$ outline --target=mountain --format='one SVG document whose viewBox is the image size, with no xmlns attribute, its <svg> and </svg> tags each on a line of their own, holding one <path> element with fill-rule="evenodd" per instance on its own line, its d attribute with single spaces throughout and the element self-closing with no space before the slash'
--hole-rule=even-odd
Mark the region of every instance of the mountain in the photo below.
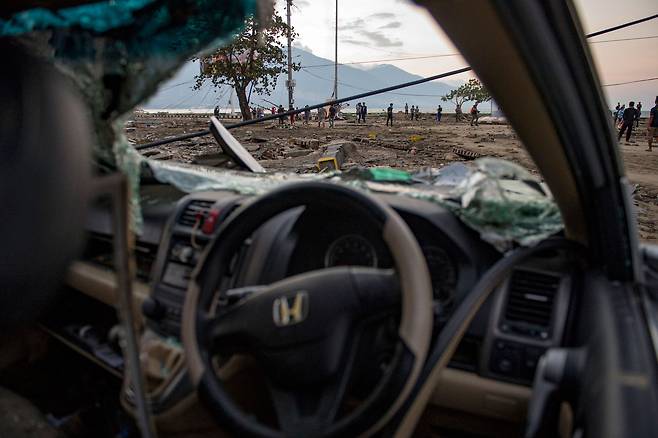
<svg viewBox="0 0 658 438">
<path fill-rule="evenodd" d="M 193 89 L 194 77 L 199 71 L 198 61 L 189 61 L 171 79 L 163 83 L 156 95 L 142 106 L 147 109 L 180 109 L 199 108 L 230 107 L 229 100 L 232 90 L 227 87 L 214 89 L 208 82 L 198 90 Z M 330 98 L 333 90 L 334 65 L 332 61 L 318 56 L 299 48 L 293 48 L 293 60 L 302 65 L 302 70 L 292 73 L 296 83 L 294 94 L 296 107 L 320 103 Z M 339 98 L 422 78 L 390 64 L 381 64 L 367 69 L 358 68 L 348 65 L 339 65 L 338 72 L 339 83 L 338 88 Z M 453 87 L 445 83 L 433 81 L 363 99 L 368 105 L 371 111 L 384 109 L 391 102 L 397 110 L 403 109 L 405 103 L 418 106 L 425 111 L 434 111 L 440 103 L 446 112 L 454 110 L 454 105 L 448 102 L 441 102 L 439 97 L 450 91 Z M 287 106 L 286 75 L 280 75 L 275 90 L 268 96 L 251 95 L 251 102 L 270 108 L 272 102 Z M 237 100 L 233 93 L 232 103 L 237 110 Z M 351 108 L 355 105 L 355 101 L 350 103 Z"/>
</svg>

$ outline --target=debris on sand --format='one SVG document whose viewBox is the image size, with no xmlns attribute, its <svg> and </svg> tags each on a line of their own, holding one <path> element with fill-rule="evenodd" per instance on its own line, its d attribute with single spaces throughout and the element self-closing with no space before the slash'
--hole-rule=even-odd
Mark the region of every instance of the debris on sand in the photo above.
<svg viewBox="0 0 658 438">
<path fill-rule="evenodd" d="M 356 147 L 352 142 L 337 140 L 326 145 L 326 150 L 322 157 L 317 160 L 317 167 L 320 172 L 328 170 L 340 170 L 347 159 L 356 153 Z"/>
<path fill-rule="evenodd" d="M 473 160 L 482 157 L 479 153 L 462 148 L 458 147 L 453 147 L 452 152 L 462 158 L 469 160 Z"/>
</svg>

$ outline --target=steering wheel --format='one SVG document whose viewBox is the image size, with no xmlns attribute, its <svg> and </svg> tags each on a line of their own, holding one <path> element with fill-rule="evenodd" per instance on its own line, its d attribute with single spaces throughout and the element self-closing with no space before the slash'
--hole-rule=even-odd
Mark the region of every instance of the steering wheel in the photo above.
<svg viewBox="0 0 658 438">
<path fill-rule="evenodd" d="M 320 182 L 302 182 L 288 185 L 271 192 L 242 207 L 224 223 L 206 250 L 187 292 L 182 321 L 182 336 L 190 377 L 198 389 L 200 398 L 219 422 L 237 434 L 261 437 L 299 436 L 338 436 L 371 435 L 382 427 L 397 411 L 417 380 L 427 354 L 432 334 L 432 290 L 428 269 L 417 241 L 405 223 L 395 211 L 370 195 L 337 184 Z M 246 240 L 263 224 L 278 214 L 296 207 L 328 205 L 339 205 L 376 225 L 394 260 L 396 270 L 355 267 L 326 268 L 289 277 L 268 285 L 228 289 L 221 282 L 231 267 L 231 261 Z M 383 312 L 399 312 L 400 317 L 393 357 L 386 365 L 381 379 L 358 407 L 339 415 L 354 363 L 355 347 L 362 321 Z M 226 390 L 214 359 L 241 352 L 251 354 L 264 371 L 278 423 L 278 428 L 259 421 L 239 407 Z M 331 217 L 327 217 L 324 227 L 331 227 Z"/>
</svg>

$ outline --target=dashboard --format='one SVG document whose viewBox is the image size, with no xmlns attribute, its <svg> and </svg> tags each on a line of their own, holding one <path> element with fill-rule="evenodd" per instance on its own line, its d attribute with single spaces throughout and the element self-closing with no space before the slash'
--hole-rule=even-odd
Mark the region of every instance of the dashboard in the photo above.
<svg viewBox="0 0 658 438">
<path fill-rule="evenodd" d="M 572 298 L 574 263 L 561 253 L 540 257 L 519 268 L 480 309 L 450 362 L 449 369 L 488 382 L 498 382 L 529 387 L 539 358 L 548 347 L 562 344 Z M 190 195 L 157 193 L 160 203 L 152 202 L 144 207 L 145 229 L 139 242 L 137 256 L 143 283 L 148 282 L 148 293 L 142 298 L 141 307 L 147 336 L 180 350 L 181 314 L 187 288 L 205 247 L 225 220 L 248 199 L 229 192 L 203 192 Z M 323 205 L 315 208 L 299 208 L 287 211 L 271 219 L 245 241 L 240 251 L 235 256 L 221 286 L 229 288 L 268 284 L 292 275 L 328 267 L 350 265 L 393 268 L 392 258 L 374 226 L 335 205 Z M 423 201 L 383 194 L 380 198 L 402 217 L 418 240 L 431 275 L 436 336 L 454 308 L 500 255 L 449 212 L 437 205 Z M 154 408 L 155 413 L 169 410 L 194 389 L 181 373 L 163 377 L 160 387 L 168 389 L 155 397 Z M 90 223 L 91 239 L 86 259 L 97 264 L 108 241 L 109 227 L 105 215 L 99 210 Z M 125 404 L 131 406 L 130 391 L 126 391 Z"/>
</svg>

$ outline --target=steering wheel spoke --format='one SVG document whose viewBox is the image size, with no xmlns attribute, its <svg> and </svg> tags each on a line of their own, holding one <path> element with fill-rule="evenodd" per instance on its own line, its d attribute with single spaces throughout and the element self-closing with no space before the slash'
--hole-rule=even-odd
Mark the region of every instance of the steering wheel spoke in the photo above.
<svg viewBox="0 0 658 438">
<path fill-rule="evenodd" d="M 300 385 L 295 382 L 290 382 L 286 385 L 277 380 L 268 379 L 268 385 L 281 431 L 287 436 L 321 436 L 334 422 L 340 411 L 351 376 L 354 363 L 357 342 L 350 342 L 339 370 L 336 374 L 322 381 L 312 385 L 304 384 Z"/>
<path fill-rule="evenodd" d="M 359 301 L 360 315 L 366 315 L 381 312 L 390 312 L 399 310 L 401 299 L 401 294 L 398 277 L 394 270 L 390 269 L 378 269 L 372 268 L 352 267 L 350 273 L 354 289 Z"/>
</svg>

